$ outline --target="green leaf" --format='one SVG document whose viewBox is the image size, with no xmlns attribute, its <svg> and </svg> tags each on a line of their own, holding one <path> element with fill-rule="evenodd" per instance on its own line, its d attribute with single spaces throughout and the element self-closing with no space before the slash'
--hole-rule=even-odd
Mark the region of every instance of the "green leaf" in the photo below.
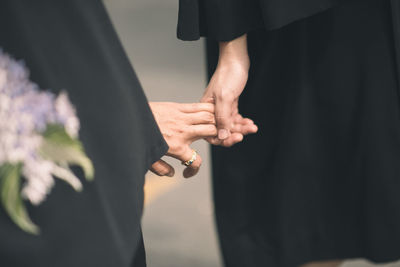
<svg viewBox="0 0 400 267">
<path fill-rule="evenodd" d="M 29 217 L 20 193 L 21 187 L 21 169 L 22 165 L 20 164 L 16 165 L 6 164 L 0 167 L 0 195 L 2 204 L 5 210 L 8 214 L 13 222 L 19 226 L 23 230 L 29 233 L 37 235 L 40 231 L 37 225 L 34 224 Z"/>
<path fill-rule="evenodd" d="M 69 168 L 68 166 L 62 166 L 54 165 L 52 170 L 52 174 L 58 178 L 65 181 L 66 182 L 70 185 L 77 191 L 79 192 L 82 191 L 82 184 L 81 182 Z"/>
<path fill-rule="evenodd" d="M 78 165 L 83 169 L 86 179 L 90 181 L 94 179 L 94 168 L 92 163 L 85 153 L 82 143 L 78 140 L 73 138 L 68 135 L 63 127 L 59 125 L 52 124 L 47 126 L 47 130 L 43 133 L 44 141 L 40 149 L 41 155 L 45 158 L 53 161 L 59 164 L 63 164 Z"/>
</svg>

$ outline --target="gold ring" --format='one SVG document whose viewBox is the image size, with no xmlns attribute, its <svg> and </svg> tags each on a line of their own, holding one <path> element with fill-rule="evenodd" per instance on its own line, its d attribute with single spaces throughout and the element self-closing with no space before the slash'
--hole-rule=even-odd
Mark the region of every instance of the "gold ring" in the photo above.
<svg viewBox="0 0 400 267">
<path fill-rule="evenodd" d="M 193 153 L 191 159 L 187 161 L 183 161 L 182 164 L 188 167 L 189 165 L 190 167 L 197 158 L 197 151 L 193 150 L 192 149 Z"/>
</svg>

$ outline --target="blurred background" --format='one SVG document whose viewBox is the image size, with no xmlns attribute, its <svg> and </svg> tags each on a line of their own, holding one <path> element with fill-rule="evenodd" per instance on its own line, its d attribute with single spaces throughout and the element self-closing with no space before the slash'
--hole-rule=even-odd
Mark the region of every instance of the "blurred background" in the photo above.
<svg viewBox="0 0 400 267">
<path fill-rule="evenodd" d="M 204 45 L 202 41 L 192 42 L 183 42 L 176 39 L 176 27 L 178 8 L 178 0 L 104 0 L 117 31 L 140 79 L 149 101 L 198 102 L 206 85 L 206 69 L 205 64 Z M 213 214 L 210 178 L 210 166 L 208 146 L 203 142 L 198 142 L 194 147 L 204 159 L 203 167 L 199 174 L 194 178 L 187 180 L 182 177 L 182 166 L 175 165 L 177 171 L 174 178 L 160 178 L 148 173 L 146 180 L 146 204 L 143 222 L 143 228 L 149 267 L 223 267 L 218 246 Z M 364 261 L 354 260 L 343 265 L 346 267 L 376 266 Z M 381 265 L 387 267 L 400 267 L 399 262 L 387 265 Z"/>
</svg>

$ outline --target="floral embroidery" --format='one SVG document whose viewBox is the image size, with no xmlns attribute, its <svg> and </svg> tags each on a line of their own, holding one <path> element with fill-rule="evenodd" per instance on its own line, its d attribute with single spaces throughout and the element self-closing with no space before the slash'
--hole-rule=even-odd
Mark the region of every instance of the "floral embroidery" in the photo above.
<svg viewBox="0 0 400 267">
<path fill-rule="evenodd" d="M 54 185 L 54 176 L 68 183 L 77 191 L 82 191 L 82 183 L 69 168 L 70 165 L 77 165 L 83 168 L 86 180 L 92 180 L 94 176 L 94 169 L 92 163 L 85 153 L 82 145 L 78 138 L 80 124 L 74 108 L 65 92 L 61 92 L 58 96 L 50 92 L 41 91 L 37 85 L 29 80 L 29 72 L 22 62 L 18 62 L 0 50 L 0 198 L 3 207 L 13 221 L 25 231 L 35 234 L 39 234 L 39 227 L 31 221 L 25 207 L 23 199 L 30 201 L 34 205 L 38 205 L 44 201 Z"/>
</svg>

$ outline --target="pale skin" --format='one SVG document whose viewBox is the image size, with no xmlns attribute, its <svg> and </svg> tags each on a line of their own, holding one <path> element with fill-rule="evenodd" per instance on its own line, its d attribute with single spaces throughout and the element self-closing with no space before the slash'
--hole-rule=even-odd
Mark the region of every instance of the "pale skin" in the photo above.
<svg viewBox="0 0 400 267">
<path fill-rule="evenodd" d="M 215 103 L 215 114 L 218 133 L 217 137 L 208 139 L 209 142 L 216 145 L 230 146 L 241 141 L 246 134 L 256 133 L 258 129 L 252 120 L 241 116 L 238 109 L 238 105 L 239 97 L 243 91 L 247 82 L 250 62 L 247 50 L 247 35 L 244 35 L 230 42 L 220 42 L 219 48 L 220 54 L 217 67 L 203 96 L 201 102 L 209 102 L 212 98 Z"/>
<path fill-rule="evenodd" d="M 168 156 L 175 158 L 183 162 L 188 161 L 193 156 L 193 151 L 189 146 L 195 141 L 201 139 L 205 139 L 211 144 L 229 147 L 237 143 L 242 141 L 244 136 L 258 131 L 257 127 L 252 120 L 241 116 L 238 111 L 238 103 L 239 97 L 245 87 L 250 63 L 247 51 L 247 37 L 243 36 L 231 42 L 225 42 L 220 44 L 220 58 L 217 69 L 210 82 L 201 100 L 202 103 L 181 104 L 177 103 L 149 102 L 149 104 L 163 136 L 169 146 Z M 153 164 L 150 170 L 160 176 L 174 176 L 175 171 L 172 166 L 161 159 Z M 183 175 L 186 179 L 193 176 L 198 172 L 202 162 L 201 156 L 199 154 L 196 160 L 184 170 Z"/>
<path fill-rule="evenodd" d="M 169 147 L 167 155 L 183 162 L 191 159 L 193 152 L 190 146 L 194 142 L 201 139 L 213 139 L 217 136 L 217 132 L 215 114 L 215 106 L 212 99 L 208 99 L 208 103 L 191 103 L 185 104 L 169 102 L 150 102 L 149 104 L 161 132 Z M 233 135 L 237 138 L 230 138 L 222 144 L 229 147 L 242 140 L 243 136 L 252 132 L 252 121 L 244 119 L 237 115 L 235 120 L 233 120 L 233 127 L 236 132 Z M 174 168 L 163 160 L 159 160 L 153 164 L 150 170 L 160 176 L 174 176 L 175 172 Z M 202 161 L 201 155 L 197 155 L 197 159 L 190 166 L 185 168 L 182 175 L 186 178 L 194 176 L 199 171 Z"/>
<path fill-rule="evenodd" d="M 186 161 L 191 159 L 193 151 L 189 146 L 195 141 L 217 135 L 217 130 L 215 125 L 214 110 L 214 105 L 210 103 L 192 103 L 188 104 L 157 102 L 149 102 L 150 106 L 156 121 L 164 138 L 169 146 L 167 156 L 175 158 L 181 161 Z M 173 177 L 175 172 L 174 168 L 163 160 L 160 160 L 153 164 L 150 170 L 155 173 L 161 176 L 166 176 Z M 198 171 L 202 162 L 201 156 L 199 154 L 191 166 L 184 169 L 183 176 L 187 178 L 194 176 Z"/>
</svg>

